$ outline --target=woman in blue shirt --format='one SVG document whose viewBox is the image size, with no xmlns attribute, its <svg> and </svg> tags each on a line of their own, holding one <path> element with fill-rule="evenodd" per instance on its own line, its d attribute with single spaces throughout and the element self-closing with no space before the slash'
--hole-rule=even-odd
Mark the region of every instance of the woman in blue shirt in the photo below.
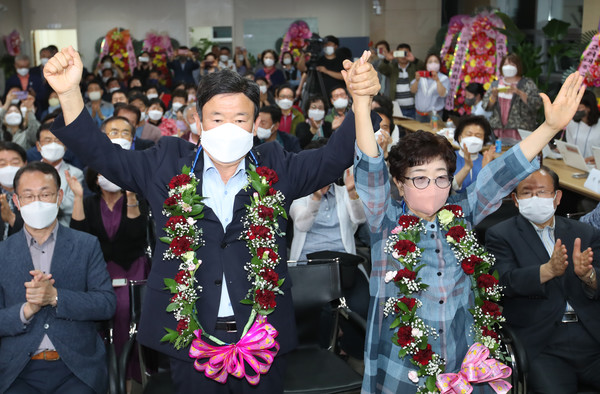
<svg viewBox="0 0 600 394">
<path fill-rule="evenodd" d="M 457 153 L 456 160 L 456 170 L 454 174 L 453 186 L 453 190 L 457 192 L 463 192 L 470 184 L 474 182 L 482 168 L 486 166 L 493 158 L 494 148 L 493 146 L 485 150 L 483 154 L 480 153 L 484 145 L 490 142 L 491 131 L 491 127 L 488 121 L 482 116 L 466 116 L 461 118 L 457 126 L 454 134 L 454 138 L 461 148 Z"/>
</svg>

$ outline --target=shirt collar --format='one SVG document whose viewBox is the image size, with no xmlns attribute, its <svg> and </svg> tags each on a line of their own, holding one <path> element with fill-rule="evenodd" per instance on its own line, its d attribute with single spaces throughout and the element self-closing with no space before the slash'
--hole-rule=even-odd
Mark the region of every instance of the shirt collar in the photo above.
<svg viewBox="0 0 600 394">
<path fill-rule="evenodd" d="M 542 228 L 541 228 L 535 223 L 527 219 L 537 232 L 541 233 L 544 229 L 549 228 L 550 231 L 554 232 L 555 228 L 555 218 L 553 215 L 551 224 Z"/>
<path fill-rule="evenodd" d="M 58 229 L 59 226 L 57 218 L 54 222 L 54 227 L 46 241 L 43 243 L 45 244 L 49 242 L 55 242 Z M 26 227 L 24 227 L 24 231 L 26 238 L 28 247 L 29 246 L 33 246 L 36 242 L 32 235 L 29 232 Z"/>
<path fill-rule="evenodd" d="M 202 153 L 203 154 L 204 166 L 203 173 L 203 177 L 209 170 L 213 169 L 213 170 L 218 172 L 214 164 L 204 149 Z M 239 164 L 235 172 L 232 177 L 237 175 L 240 171 L 244 172 L 246 167 L 245 164 L 245 156 L 244 158 Z"/>
</svg>

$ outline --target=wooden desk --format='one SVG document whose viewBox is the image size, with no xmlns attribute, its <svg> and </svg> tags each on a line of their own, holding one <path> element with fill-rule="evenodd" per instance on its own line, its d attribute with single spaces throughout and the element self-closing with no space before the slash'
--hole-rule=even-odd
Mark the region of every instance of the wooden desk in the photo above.
<svg viewBox="0 0 600 394">
<path fill-rule="evenodd" d="M 564 163 L 563 160 L 558 160 L 546 158 L 543 160 L 543 164 L 558 174 L 560 186 L 589 198 L 600 201 L 600 194 L 595 193 L 589 189 L 585 188 L 584 185 L 586 178 L 574 178 L 571 176 L 575 173 L 580 173 L 583 171 L 569 166 Z"/>
<path fill-rule="evenodd" d="M 433 133 L 433 129 L 429 123 L 423 123 L 412 119 L 402 118 L 398 118 L 394 117 L 394 123 L 410 131 L 414 132 L 420 130 L 427 131 Z"/>
</svg>

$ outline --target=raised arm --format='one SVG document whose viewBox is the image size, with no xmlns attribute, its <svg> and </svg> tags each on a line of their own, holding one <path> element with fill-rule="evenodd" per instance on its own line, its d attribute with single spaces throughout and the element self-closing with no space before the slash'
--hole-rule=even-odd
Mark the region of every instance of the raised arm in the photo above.
<svg viewBox="0 0 600 394">
<path fill-rule="evenodd" d="M 84 103 L 79 86 L 82 76 L 83 66 L 79 54 L 70 46 L 63 49 L 50 59 L 44 67 L 43 73 L 46 80 L 58 96 L 66 126 L 75 120 L 84 108 Z"/>
<path fill-rule="evenodd" d="M 585 85 L 583 85 L 583 78 L 578 72 L 574 72 L 566 79 L 553 103 L 546 94 L 540 93 L 544 105 L 545 119 L 544 123 L 538 127 L 535 131 L 524 140 L 520 142 L 521 149 L 527 160 L 531 161 L 556 134 L 558 131 L 562 130 L 573 117 L 578 107 L 585 90 Z"/>
</svg>

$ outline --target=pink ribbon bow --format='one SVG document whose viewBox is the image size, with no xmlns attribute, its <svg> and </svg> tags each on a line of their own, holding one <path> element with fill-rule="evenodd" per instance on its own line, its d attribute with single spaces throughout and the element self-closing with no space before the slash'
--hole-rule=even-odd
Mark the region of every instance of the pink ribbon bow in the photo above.
<svg viewBox="0 0 600 394">
<path fill-rule="evenodd" d="M 245 377 L 249 384 L 258 385 L 261 374 L 267 373 L 280 347 L 274 338 L 279 334 L 272 325 L 268 324 L 266 316 L 258 316 L 251 328 L 237 343 L 223 346 L 212 346 L 202 340 L 200 330 L 195 331 L 196 338 L 192 342 L 188 356 L 196 359 L 194 366 L 197 371 L 204 371 L 205 376 L 220 383 L 226 383 L 229 374 L 239 378 Z M 253 375 L 246 372 L 245 362 L 257 373 Z"/>
<path fill-rule="evenodd" d="M 489 353 L 488 348 L 479 343 L 474 343 L 468 351 L 461 366 L 461 370 L 456 374 L 455 373 L 439 374 L 436 380 L 436 385 L 442 394 L 470 394 L 473 390 L 471 383 L 481 383 L 488 382 L 497 394 L 506 394 L 512 386 L 507 382 L 504 379 L 510 376 L 512 372 L 510 368 L 494 359 L 488 359 Z"/>
</svg>

